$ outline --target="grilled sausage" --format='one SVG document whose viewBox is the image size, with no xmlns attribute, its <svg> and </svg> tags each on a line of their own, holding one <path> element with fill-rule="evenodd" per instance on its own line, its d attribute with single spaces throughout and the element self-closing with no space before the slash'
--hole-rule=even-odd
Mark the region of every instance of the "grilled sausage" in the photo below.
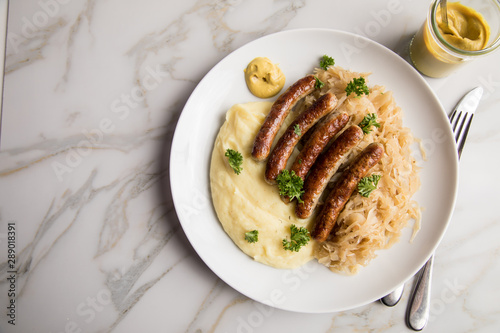
<svg viewBox="0 0 500 333">
<path fill-rule="evenodd" d="M 317 218 L 312 234 L 315 239 L 320 242 L 325 241 L 333 228 L 340 213 L 352 194 L 360 180 L 364 177 L 371 168 L 377 164 L 384 154 L 384 150 L 382 144 L 378 143 L 372 143 L 365 148 L 355 159 L 346 171 L 342 174 L 341 178 L 334 186 L 332 190 L 329 194 L 321 211 Z"/>
<path fill-rule="evenodd" d="M 314 130 L 292 165 L 290 170 L 295 172 L 295 174 L 304 180 L 307 174 L 320 154 L 332 138 L 343 129 L 349 120 L 349 116 L 344 112 L 340 113 L 331 113 L 323 120 L 317 124 Z"/>
<path fill-rule="evenodd" d="M 281 137 L 271 153 L 267 162 L 265 174 L 265 178 L 268 183 L 274 184 L 277 176 L 286 166 L 288 160 L 292 153 L 294 148 L 304 134 L 317 122 L 323 117 L 335 108 L 337 101 L 335 95 L 331 93 L 326 93 L 326 94 L 317 99 L 311 106 L 300 114 L 289 126 Z"/>
<path fill-rule="evenodd" d="M 304 219 L 310 216 L 315 208 L 320 197 L 332 177 L 337 171 L 339 167 L 343 162 L 347 153 L 353 149 L 363 138 L 363 130 L 354 124 L 338 136 L 327 151 L 320 155 L 316 162 L 313 166 L 310 173 L 307 177 L 304 185 L 302 198 L 303 202 L 296 205 L 296 215 L 300 218 Z"/>
<path fill-rule="evenodd" d="M 253 158 L 258 161 L 264 161 L 268 156 L 271 150 L 271 147 L 275 137 L 283 122 L 295 104 L 301 99 L 312 92 L 315 88 L 316 80 L 313 75 L 309 75 L 299 80 L 291 86 L 282 94 L 278 98 L 272 106 L 270 111 L 255 138 L 252 153 Z"/>
</svg>

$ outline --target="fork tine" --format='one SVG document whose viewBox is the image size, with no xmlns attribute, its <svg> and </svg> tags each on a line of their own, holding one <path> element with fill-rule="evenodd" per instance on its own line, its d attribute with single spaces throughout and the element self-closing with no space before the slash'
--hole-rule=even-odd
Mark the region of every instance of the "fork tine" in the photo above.
<svg viewBox="0 0 500 333">
<path fill-rule="evenodd" d="M 459 145 L 459 139 L 460 139 L 463 128 L 466 121 L 467 114 L 464 112 L 463 114 L 461 110 L 458 116 L 457 123 L 454 129 L 455 136 L 455 140 Z M 463 119 L 462 116 L 462 115 L 464 115 Z M 457 130 L 457 126 L 459 126 L 458 128 Z"/>
<path fill-rule="evenodd" d="M 454 118 L 456 116 L 457 110 L 454 110 L 450 118 L 450 123 L 453 124 Z"/>
<path fill-rule="evenodd" d="M 469 119 L 467 120 L 465 116 L 464 120 L 465 119 L 468 121 L 463 121 L 467 123 L 466 124 L 465 130 L 463 133 L 463 134 L 460 139 L 460 142 L 457 141 L 458 145 L 458 153 L 459 159 L 460 159 L 463 148 L 465 144 L 466 138 L 468 134 L 470 126 L 471 123 L 474 115 L 472 114 L 471 114 Z"/>
<path fill-rule="evenodd" d="M 455 110 L 452 115 L 450 121 L 450 122 L 454 136 L 455 136 L 455 140 L 456 142 L 457 127 L 459 126 L 462 115 L 462 112 L 460 111 Z"/>
</svg>

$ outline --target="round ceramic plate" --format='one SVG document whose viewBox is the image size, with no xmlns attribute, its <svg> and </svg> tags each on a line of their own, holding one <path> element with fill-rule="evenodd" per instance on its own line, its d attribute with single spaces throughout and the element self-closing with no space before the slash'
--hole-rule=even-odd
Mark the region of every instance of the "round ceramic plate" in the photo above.
<svg viewBox="0 0 500 333">
<path fill-rule="evenodd" d="M 458 171 L 458 161 L 455 145 L 447 116 L 433 91 L 418 73 L 399 56 L 383 46 L 360 36 L 338 31 L 322 29 L 306 29 L 285 31 L 260 38 L 236 50 L 219 62 L 200 82 L 186 104 L 177 125 L 173 141 L 170 160 L 170 176 L 173 199 L 177 214 L 184 231 L 192 245 L 204 262 L 225 282 L 243 294 L 257 301 L 279 308 L 293 311 L 315 313 L 342 311 L 363 305 L 378 299 L 414 275 L 433 252 L 445 233 L 456 200 Z M 422 227 L 415 240 L 410 244 L 411 226 L 405 229 L 400 241 L 388 250 L 378 251 L 378 256 L 353 276 L 345 276 L 333 273 L 314 260 L 295 270 L 276 269 L 256 262 L 241 251 L 225 233 L 217 217 L 211 201 L 209 177 L 210 160 L 214 142 L 227 110 L 234 104 L 259 100 L 248 92 L 242 71 L 254 57 L 263 56 L 278 64 L 288 79 L 284 89 L 317 67 L 320 59 L 325 54 L 334 58 L 337 65 L 353 71 L 373 73 L 368 77 L 368 85 L 383 85 L 394 94 L 397 104 L 402 108 L 404 125 L 410 128 L 415 136 L 421 139 L 427 153 L 427 160 L 421 160 L 421 188 L 414 197 L 424 209 L 422 217 Z"/>
</svg>

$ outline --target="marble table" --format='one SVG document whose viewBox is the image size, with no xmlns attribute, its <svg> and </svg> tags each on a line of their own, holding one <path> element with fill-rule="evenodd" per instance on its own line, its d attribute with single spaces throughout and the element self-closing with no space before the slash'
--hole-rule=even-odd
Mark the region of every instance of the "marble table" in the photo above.
<svg viewBox="0 0 500 333">
<path fill-rule="evenodd" d="M 407 44 L 424 19 L 430 1 L 392 0 L 388 1 L 286 0 L 275 1 L 205 0 L 166 1 L 72 0 L 22 0 L 9 3 L 0 158 L 0 278 L 0 332 L 409 332 L 404 320 L 411 280 L 399 305 L 390 309 L 377 302 L 339 313 L 303 314 L 267 307 L 238 293 L 215 275 L 193 250 L 176 216 L 169 185 L 169 154 L 173 133 L 184 104 L 200 80 L 219 61 L 235 49 L 259 37 L 283 30 L 302 28 L 329 28 L 360 34 L 386 46 L 407 59 Z M 459 194 L 451 223 L 436 253 L 430 319 L 425 332 L 497 332 L 500 328 L 500 262 L 498 202 L 500 183 L 496 166 L 500 164 L 498 149 L 500 142 L 500 52 L 471 63 L 445 79 L 426 79 L 446 110 L 450 110 L 465 92 L 480 84 L 485 91 L 461 159 Z M 8 263 L 9 231 L 15 231 L 15 284 Z M 14 298 L 15 310 L 7 308 Z"/>
</svg>

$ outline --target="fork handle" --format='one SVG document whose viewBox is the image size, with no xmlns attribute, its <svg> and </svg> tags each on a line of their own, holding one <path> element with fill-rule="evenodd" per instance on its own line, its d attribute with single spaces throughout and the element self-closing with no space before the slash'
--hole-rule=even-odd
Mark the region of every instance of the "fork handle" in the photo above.
<svg viewBox="0 0 500 333">
<path fill-rule="evenodd" d="M 396 305 L 400 300 L 402 296 L 404 289 L 404 284 L 403 284 L 398 287 L 393 290 L 393 291 L 382 298 L 380 300 L 383 304 L 389 307 L 392 307 Z"/>
<path fill-rule="evenodd" d="M 414 289 L 412 293 L 412 298 L 410 299 L 407 314 L 407 325 L 412 329 L 416 331 L 421 331 L 426 325 L 428 321 L 429 315 L 430 301 L 431 283 L 433 260 L 433 255 L 432 255 L 421 270 L 421 274 L 419 275 Z"/>
</svg>

